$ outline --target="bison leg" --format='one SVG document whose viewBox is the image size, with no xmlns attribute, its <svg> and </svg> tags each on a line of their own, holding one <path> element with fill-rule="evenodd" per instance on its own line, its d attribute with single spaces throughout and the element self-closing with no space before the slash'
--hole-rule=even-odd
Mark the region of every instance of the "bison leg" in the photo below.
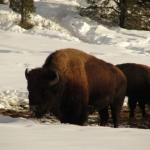
<svg viewBox="0 0 150 150">
<path fill-rule="evenodd" d="M 106 126 L 108 122 L 109 117 L 108 108 L 109 107 L 106 107 L 104 108 L 100 110 L 99 109 L 100 121 L 100 125 L 102 126 Z"/>
<path fill-rule="evenodd" d="M 119 125 L 120 117 L 120 113 L 123 105 L 124 97 L 121 96 L 120 98 L 116 98 L 112 104 L 110 105 L 111 107 L 111 113 L 113 121 L 114 127 L 115 128 L 117 128 Z"/>
<path fill-rule="evenodd" d="M 142 117 L 144 118 L 146 114 L 145 109 L 145 104 L 143 100 L 140 100 L 138 101 L 139 105 L 140 108 L 142 113 Z"/>
<path fill-rule="evenodd" d="M 84 124 L 87 119 L 87 115 L 88 117 L 87 113 L 87 109 L 82 109 L 82 113 L 78 116 L 74 115 L 75 114 L 71 115 L 66 114 L 68 115 L 64 114 L 60 117 L 62 118 L 59 118 L 62 124 L 63 123 L 69 123 L 79 125 L 84 125 Z"/>
<path fill-rule="evenodd" d="M 111 112 L 114 126 L 114 128 L 117 128 L 119 124 L 120 110 L 118 110 L 118 107 L 117 109 L 115 105 L 111 105 Z"/>
<path fill-rule="evenodd" d="M 86 89 L 81 85 L 76 83 L 72 83 L 71 81 L 67 83 L 66 88 L 64 91 L 61 102 L 60 107 L 60 121 L 63 123 L 69 123 L 73 124 L 82 125 L 86 122 L 88 113 L 88 97 Z"/>
<path fill-rule="evenodd" d="M 128 98 L 128 102 L 129 112 L 130 110 L 129 115 L 130 120 L 131 118 L 135 118 L 135 112 L 137 101 L 135 98 L 129 97 Z"/>
<path fill-rule="evenodd" d="M 64 106 L 61 106 L 61 115 L 60 119 L 61 123 L 68 123 L 80 125 L 84 125 L 85 121 L 86 122 L 88 114 L 88 111 L 87 106 L 82 105 L 82 100 L 81 103 L 74 103 L 73 101 L 70 103 L 71 102 L 67 103 L 67 102 L 62 105 Z M 68 99 L 67 101 L 69 101 Z"/>
</svg>

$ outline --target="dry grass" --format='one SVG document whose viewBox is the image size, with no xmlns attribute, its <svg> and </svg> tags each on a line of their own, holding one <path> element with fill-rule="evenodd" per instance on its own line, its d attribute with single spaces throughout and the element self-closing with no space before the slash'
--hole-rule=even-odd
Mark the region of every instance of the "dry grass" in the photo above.
<svg viewBox="0 0 150 150">
<path fill-rule="evenodd" d="M 120 127 L 135 128 L 139 128 L 150 129 L 150 109 L 147 109 L 147 116 L 144 118 L 142 118 L 141 113 L 139 109 L 137 109 L 136 114 L 136 119 L 130 119 L 129 121 L 129 113 L 127 108 L 125 107 L 124 107 L 121 113 Z M 31 113 L 28 111 L 20 111 L 10 110 L 0 109 L 0 114 L 4 115 L 5 116 L 9 116 L 14 118 L 21 117 L 29 119 L 33 119 Z M 97 112 L 96 112 L 89 116 L 88 120 L 89 121 L 85 124 L 88 125 L 94 126 L 98 124 L 98 116 Z M 50 123 L 55 123 L 60 122 L 57 119 L 51 116 L 47 116 L 42 119 L 40 119 L 40 122 L 43 123 L 47 122 Z M 113 126 L 111 117 L 109 120 L 108 126 Z"/>
</svg>

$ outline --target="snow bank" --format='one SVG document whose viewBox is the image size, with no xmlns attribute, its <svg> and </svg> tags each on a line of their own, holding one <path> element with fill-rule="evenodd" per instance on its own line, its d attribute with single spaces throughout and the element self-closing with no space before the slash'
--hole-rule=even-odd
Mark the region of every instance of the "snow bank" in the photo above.
<svg viewBox="0 0 150 150">
<path fill-rule="evenodd" d="M 46 36 L 50 38 L 54 38 L 72 41 L 83 41 L 89 43 L 97 44 L 114 45 L 121 48 L 125 48 L 134 53 L 134 52 L 143 54 L 150 55 L 150 47 L 149 49 L 150 41 L 150 32 L 142 31 L 138 31 L 130 30 L 130 31 L 116 27 L 117 28 L 112 27 L 108 29 L 108 28 L 98 24 L 95 22 L 83 17 L 79 16 L 77 6 L 79 6 L 82 1 L 74 0 L 70 1 L 58 0 L 44 0 L 35 2 L 36 10 L 36 14 L 33 14 L 31 19 L 35 26 L 32 30 L 27 31 L 19 27 L 17 23 L 20 17 L 9 9 L 8 6 L 1 5 L 2 10 L 0 10 L 0 29 L 12 31 L 17 32 L 25 32 L 29 34 L 33 34 L 42 36 Z"/>
<path fill-rule="evenodd" d="M 56 38 L 60 38 L 66 40 L 72 40 L 79 41 L 78 39 L 70 35 L 70 33 L 64 28 L 59 25 L 55 22 L 51 20 L 41 16 L 37 14 L 32 14 L 31 17 L 32 23 L 36 26 L 33 29 L 29 30 L 28 31 L 22 28 L 18 25 L 20 21 L 20 15 L 12 11 L 8 6 L 9 5 L 0 5 L 0 29 L 14 32 L 21 33 L 35 34 L 43 36 L 47 36 Z M 55 33 L 52 33 L 53 32 Z"/>
<path fill-rule="evenodd" d="M 20 110 L 24 110 L 28 108 L 28 99 L 27 94 L 26 92 L 22 92 L 15 90 L 8 90 L 4 91 L 0 91 L 0 109 L 5 109 L 16 110 L 16 111 Z"/>
</svg>

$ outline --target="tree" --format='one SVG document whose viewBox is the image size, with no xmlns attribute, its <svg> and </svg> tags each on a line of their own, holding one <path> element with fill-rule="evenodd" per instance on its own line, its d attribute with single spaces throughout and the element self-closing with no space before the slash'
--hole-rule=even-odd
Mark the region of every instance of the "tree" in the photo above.
<svg viewBox="0 0 150 150">
<path fill-rule="evenodd" d="M 33 0 L 10 0 L 10 4 L 9 7 L 16 12 L 21 14 L 21 18 L 20 25 L 25 28 L 30 28 L 32 26 L 28 21 L 30 18 L 30 14 L 35 11 L 34 2 Z"/>
<path fill-rule="evenodd" d="M 4 4 L 4 0 L 0 0 L 0 4 Z"/>
<path fill-rule="evenodd" d="M 116 11 L 112 5 L 111 6 L 111 1 L 113 0 L 87 0 L 88 5 L 89 4 L 87 8 L 81 8 L 80 10 L 80 14 L 83 16 L 87 16 L 99 22 L 107 24 L 113 23 L 113 20 L 115 23 L 116 19 L 116 15 L 117 17 L 116 13 L 115 15 Z"/>
<path fill-rule="evenodd" d="M 127 16 L 126 27 L 126 28 L 131 29 L 146 30 L 150 30 L 150 1 L 148 0 L 129 0 L 131 1 L 127 0 L 129 1 L 127 6 L 128 10 Z"/>
<path fill-rule="evenodd" d="M 127 13 L 127 0 L 114 0 L 114 1 L 116 4 L 118 8 L 119 18 L 119 26 L 123 28 L 125 28 L 125 24 Z"/>
<path fill-rule="evenodd" d="M 123 28 L 132 29 L 139 29 L 150 30 L 150 0 L 100 0 L 87 0 L 87 1 L 89 5 L 87 8 L 81 8 L 80 14 L 84 16 L 87 16 L 97 21 L 97 22 L 104 23 L 108 25 L 116 24 Z"/>
</svg>

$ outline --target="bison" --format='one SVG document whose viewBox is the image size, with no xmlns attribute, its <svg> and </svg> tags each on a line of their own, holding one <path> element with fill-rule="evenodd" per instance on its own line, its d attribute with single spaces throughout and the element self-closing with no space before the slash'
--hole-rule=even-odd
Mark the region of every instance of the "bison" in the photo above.
<svg viewBox="0 0 150 150">
<path fill-rule="evenodd" d="M 84 124 L 87 118 L 88 114 L 88 105 L 94 106 L 99 112 L 100 116 L 100 125 L 106 125 L 108 118 L 108 106 L 110 106 L 113 120 L 114 127 L 118 127 L 120 113 L 123 103 L 125 95 L 126 89 L 126 78 L 122 72 L 118 68 L 111 64 L 106 62 L 86 53 L 76 49 L 67 49 L 62 49 L 55 52 L 48 56 L 44 64 L 41 68 L 34 69 L 30 71 L 25 70 L 25 75 L 28 82 L 29 100 L 29 104 L 32 111 L 34 111 L 37 116 L 42 116 L 45 112 L 49 111 L 53 112 L 62 123 L 68 123 L 82 125 Z"/>
<path fill-rule="evenodd" d="M 122 64 L 116 65 L 125 75 L 127 79 L 127 89 L 126 96 L 128 96 L 128 103 L 130 111 L 129 116 L 131 118 L 135 118 L 135 112 L 136 104 L 139 103 L 140 108 L 142 112 L 142 116 L 144 117 L 146 113 L 145 110 L 145 104 L 149 104 L 150 106 L 150 67 L 149 67 L 145 65 L 133 63 L 124 63 L 126 64 Z"/>
</svg>

